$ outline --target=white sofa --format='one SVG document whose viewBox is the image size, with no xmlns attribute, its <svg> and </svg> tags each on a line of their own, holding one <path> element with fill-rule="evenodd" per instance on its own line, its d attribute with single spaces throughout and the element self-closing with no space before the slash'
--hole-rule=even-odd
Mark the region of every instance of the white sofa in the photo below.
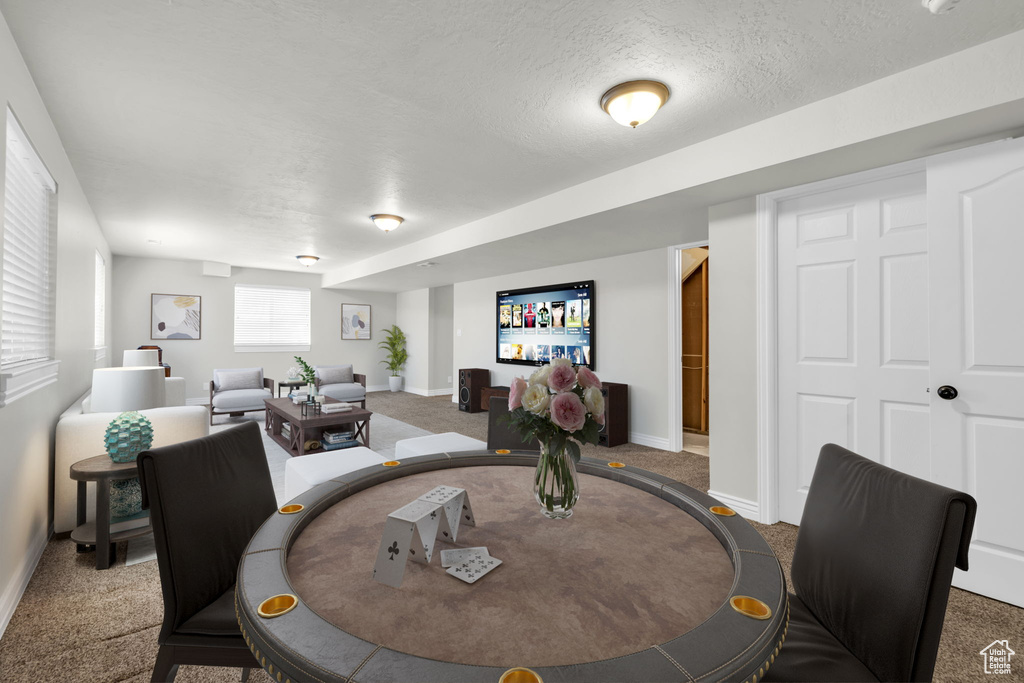
<svg viewBox="0 0 1024 683">
<path fill-rule="evenodd" d="M 366 386 L 366 375 L 354 374 L 352 365 L 323 365 L 314 367 L 317 388 L 320 393 L 331 398 L 350 403 L 360 403 L 362 408 L 365 408 Z"/>
<path fill-rule="evenodd" d="M 395 444 L 395 459 L 400 460 L 404 458 L 428 454 L 487 450 L 487 443 L 455 432 L 447 432 L 400 440 Z"/>
<path fill-rule="evenodd" d="M 69 472 L 73 463 L 98 455 L 105 454 L 104 436 L 106 428 L 119 412 L 91 413 L 82 410 L 90 394 L 86 394 L 61 415 L 57 424 L 55 440 L 54 507 L 54 531 L 59 533 L 73 530 L 76 525 L 77 482 L 70 479 Z M 168 445 L 208 435 L 207 410 L 205 406 L 170 406 L 138 411 L 150 420 L 153 428 L 153 447 Z M 91 520 L 94 516 L 94 485 L 88 484 L 87 518 Z"/>
<path fill-rule="evenodd" d="M 321 483 L 356 470 L 384 463 L 386 459 L 370 449 L 363 447 L 354 447 L 290 458 L 285 465 L 285 501 L 290 500 Z"/>
</svg>

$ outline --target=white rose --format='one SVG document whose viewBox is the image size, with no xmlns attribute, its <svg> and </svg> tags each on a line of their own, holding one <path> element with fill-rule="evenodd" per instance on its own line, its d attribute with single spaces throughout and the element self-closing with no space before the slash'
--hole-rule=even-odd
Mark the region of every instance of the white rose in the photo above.
<svg viewBox="0 0 1024 683">
<path fill-rule="evenodd" d="M 542 385 L 546 386 L 548 377 L 552 370 L 552 365 L 545 365 L 533 372 L 529 379 L 529 383 L 531 386 L 536 385 Z"/>
<path fill-rule="evenodd" d="M 541 415 L 546 414 L 551 397 L 546 386 L 539 384 L 531 384 L 522 396 L 522 407 L 534 414 Z"/>
<path fill-rule="evenodd" d="M 589 413 L 596 416 L 603 416 L 605 408 L 605 402 L 601 390 L 591 387 L 584 390 L 584 403 Z"/>
<path fill-rule="evenodd" d="M 571 361 L 567 358 L 555 358 L 550 361 L 549 367 L 552 368 L 558 365 L 564 365 L 572 367 Z"/>
</svg>

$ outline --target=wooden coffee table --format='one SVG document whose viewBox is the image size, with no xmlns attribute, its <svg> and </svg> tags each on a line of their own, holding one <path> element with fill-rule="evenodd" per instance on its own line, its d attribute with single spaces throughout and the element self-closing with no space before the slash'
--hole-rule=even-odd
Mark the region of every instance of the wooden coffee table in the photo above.
<svg viewBox="0 0 1024 683">
<path fill-rule="evenodd" d="M 363 446 L 370 448 L 370 420 L 372 412 L 362 408 L 354 407 L 349 411 L 330 414 L 324 412 L 317 416 L 310 415 L 303 417 L 301 413 L 301 404 L 295 404 L 288 398 L 265 399 L 266 409 L 266 432 L 280 445 L 293 456 L 324 452 L 324 448 L 305 450 L 305 443 L 310 440 L 320 440 L 324 429 L 340 428 L 351 425 L 353 436 Z M 287 437 L 281 433 L 281 426 L 286 422 L 291 424 L 291 434 Z M 326 398 L 325 403 L 329 404 L 340 402 L 331 398 Z"/>
</svg>

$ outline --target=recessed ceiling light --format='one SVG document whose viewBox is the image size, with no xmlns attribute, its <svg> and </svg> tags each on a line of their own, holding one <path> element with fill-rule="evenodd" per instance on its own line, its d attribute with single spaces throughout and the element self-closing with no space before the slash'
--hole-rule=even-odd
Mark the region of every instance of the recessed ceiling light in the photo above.
<svg viewBox="0 0 1024 683">
<path fill-rule="evenodd" d="M 386 233 L 398 227 L 404 220 L 402 217 L 390 214 L 375 214 L 370 216 L 371 219 L 377 227 Z"/>
<path fill-rule="evenodd" d="M 619 84 L 608 90 L 601 98 L 601 106 L 614 120 L 622 125 L 635 128 L 649 120 L 669 100 L 669 91 L 667 86 L 661 82 L 648 80 L 638 80 Z"/>
<path fill-rule="evenodd" d="M 161 240 L 151 239 L 147 239 L 147 243 L 152 244 L 159 245 L 163 244 Z"/>
<path fill-rule="evenodd" d="M 303 265 L 309 267 L 315 264 L 319 259 L 319 257 L 311 255 L 299 255 L 295 258 Z"/>
<path fill-rule="evenodd" d="M 437 265 L 436 262 L 425 261 L 427 262 L 418 263 L 418 267 L 427 268 Z"/>
</svg>

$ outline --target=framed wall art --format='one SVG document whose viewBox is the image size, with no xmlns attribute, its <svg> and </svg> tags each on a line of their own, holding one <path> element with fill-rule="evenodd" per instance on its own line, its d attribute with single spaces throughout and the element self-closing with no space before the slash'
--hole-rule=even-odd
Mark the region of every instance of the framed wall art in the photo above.
<svg viewBox="0 0 1024 683">
<path fill-rule="evenodd" d="M 201 296 L 164 294 L 154 293 L 151 297 L 151 340 L 201 340 Z"/>
<path fill-rule="evenodd" d="M 341 308 L 341 340 L 369 340 L 371 336 L 371 306 L 367 304 L 354 304 L 342 303 Z"/>
</svg>

